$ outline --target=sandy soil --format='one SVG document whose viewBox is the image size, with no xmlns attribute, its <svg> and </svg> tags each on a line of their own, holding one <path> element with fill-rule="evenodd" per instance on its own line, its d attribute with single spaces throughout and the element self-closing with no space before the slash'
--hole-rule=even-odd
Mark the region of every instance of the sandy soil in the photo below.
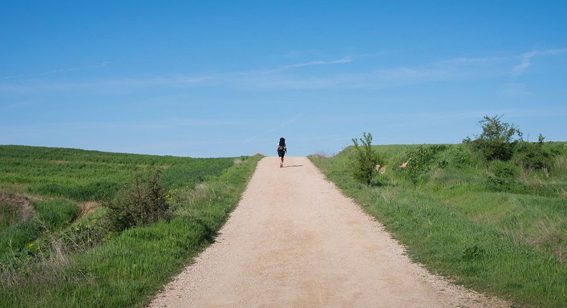
<svg viewBox="0 0 567 308">
<path fill-rule="evenodd" d="M 280 169 L 277 158 L 266 158 L 261 161 L 241 201 L 222 230 L 216 242 L 198 257 L 195 264 L 189 266 L 164 289 L 151 303 L 151 307 L 215 307 L 219 306 L 244 307 L 446 307 L 509 306 L 506 302 L 484 296 L 451 284 L 439 277 L 430 274 L 405 256 L 403 247 L 391 238 L 380 224 L 361 211 L 355 203 L 341 194 L 334 185 L 326 181 L 324 177 L 308 159 L 303 157 L 286 158 L 286 167 Z"/>
</svg>

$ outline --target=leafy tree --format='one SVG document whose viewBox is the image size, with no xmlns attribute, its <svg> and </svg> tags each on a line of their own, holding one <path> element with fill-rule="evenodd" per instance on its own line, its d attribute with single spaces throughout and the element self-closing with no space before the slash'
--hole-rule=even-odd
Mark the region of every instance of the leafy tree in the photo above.
<svg viewBox="0 0 567 308">
<path fill-rule="evenodd" d="M 476 149 L 481 152 L 484 158 L 489 161 L 494 160 L 501 160 L 506 161 L 511 159 L 514 153 L 514 148 L 517 143 L 522 140 L 522 133 L 515 125 L 501 121 L 502 115 L 499 116 L 485 116 L 480 122 L 483 132 L 474 140 L 470 141 L 470 138 L 465 139 L 465 143 L 469 143 Z"/>
<path fill-rule="evenodd" d="M 372 147 L 372 135 L 369 133 L 363 133 L 363 138 L 358 139 L 354 138 L 352 140 L 354 144 L 356 152 L 355 161 L 355 165 L 353 174 L 355 178 L 365 184 L 370 185 L 373 179 L 377 172 L 376 166 L 382 164 L 381 159 Z"/>
</svg>

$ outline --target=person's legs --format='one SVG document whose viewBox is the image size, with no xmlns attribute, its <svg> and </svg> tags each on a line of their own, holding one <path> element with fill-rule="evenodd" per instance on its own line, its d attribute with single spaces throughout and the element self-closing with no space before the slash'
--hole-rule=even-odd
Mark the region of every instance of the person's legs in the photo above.
<svg viewBox="0 0 567 308">
<path fill-rule="evenodd" d="M 284 160 L 284 156 L 283 155 L 279 157 L 281 158 L 280 168 L 283 167 Z"/>
</svg>

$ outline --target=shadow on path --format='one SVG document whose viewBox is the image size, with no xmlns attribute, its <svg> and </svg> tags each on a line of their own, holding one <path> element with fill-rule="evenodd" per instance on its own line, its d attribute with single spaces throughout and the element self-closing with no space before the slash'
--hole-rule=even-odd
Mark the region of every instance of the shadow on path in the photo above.
<svg viewBox="0 0 567 308">
<path fill-rule="evenodd" d="M 289 165 L 285 166 L 284 164 L 283 168 L 290 168 L 297 167 L 301 167 L 304 165 Z"/>
</svg>

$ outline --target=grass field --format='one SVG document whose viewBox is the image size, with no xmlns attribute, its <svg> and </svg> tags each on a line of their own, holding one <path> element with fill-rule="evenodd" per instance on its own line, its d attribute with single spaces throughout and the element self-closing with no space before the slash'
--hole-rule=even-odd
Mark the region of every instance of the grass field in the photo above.
<svg viewBox="0 0 567 308">
<path fill-rule="evenodd" d="M 357 182 L 352 175 L 355 150 L 351 147 L 332 157 L 311 156 L 312 161 L 345 193 L 356 200 L 366 212 L 374 216 L 405 246 L 410 257 L 423 264 L 432 271 L 454 279 L 457 283 L 511 300 L 515 305 L 561 307 L 567 302 L 567 143 L 546 143 L 547 147 L 555 153 L 552 167 L 548 170 L 531 171 L 520 168 L 509 162 L 485 162 L 466 145 L 424 146 L 431 149 L 429 157 L 419 162 L 419 166 L 409 171 L 400 167 L 412 153 L 419 152 L 420 146 L 407 145 L 378 146 L 374 148 L 386 162 L 386 172 L 376 178 L 374 185 L 368 186 Z"/>
<path fill-rule="evenodd" d="M 174 188 L 180 186 L 194 185 L 209 176 L 219 175 L 222 171 L 232 165 L 233 159 L 229 158 L 217 158 L 203 159 L 180 157 L 108 153 L 103 152 L 72 149 L 17 146 L 0 146 L 0 189 L 22 193 L 28 193 L 45 196 L 57 196 L 79 201 L 95 200 L 100 201 L 112 198 L 121 186 L 130 179 L 135 172 L 142 172 L 153 169 L 163 169 L 162 180 L 168 188 Z"/>
<path fill-rule="evenodd" d="M 0 300 L 0 306 L 40 306 L 63 307 L 106 306 L 142 306 L 148 302 L 151 296 L 205 246 L 211 242 L 216 233 L 238 201 L 260 157 L 220 158 L 203 159 L 112 153 L 66 149 L 13 146 L 0 146 Z M 161 184 L 167 189 L 167 198 L 171 212 L 170 217 L 151 224 L 130 228 L 123 231 L 112 231 L 108 228 L 107 210 L 99 204 L 107 202 L 138 173 L 144 174 L 153 170 L 162 170 Z"/>
</svg>

